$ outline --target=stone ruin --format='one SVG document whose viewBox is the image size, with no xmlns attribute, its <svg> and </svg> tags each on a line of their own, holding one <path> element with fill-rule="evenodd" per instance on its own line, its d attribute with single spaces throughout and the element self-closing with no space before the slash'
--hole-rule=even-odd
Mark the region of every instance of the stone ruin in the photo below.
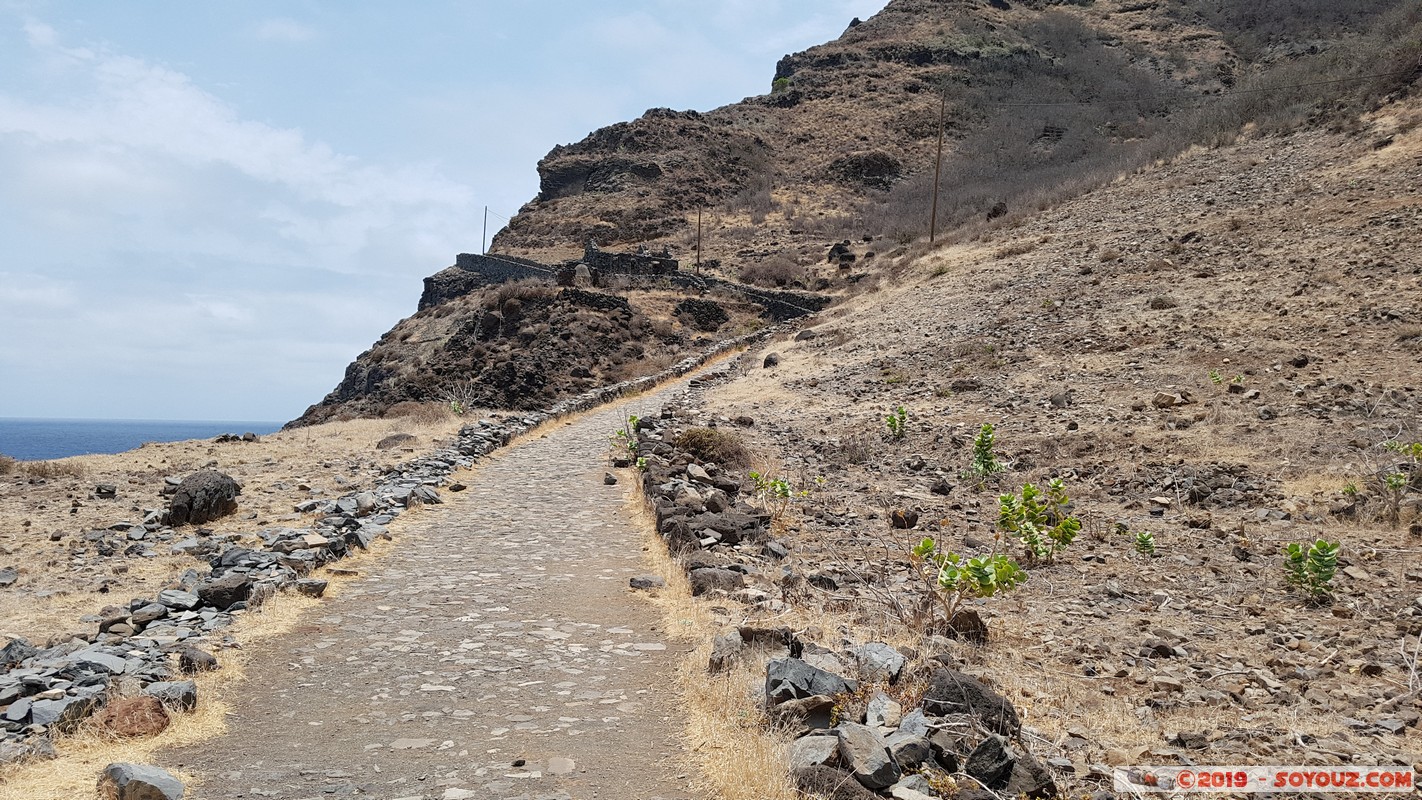
<svg viewBox="0 0 1422 800">
<path fill-rule="evenodd" d="M 594 241 L 589 240 L 586 245 L 582 263 L 591 269 L 605 274 L 646 275 L 654 276 L 671 274 L 679 271 L 679 261 L 671 257 L 669 250 L 664 246 L 659 253 L 654 254 L 644 245 L 640 245 L 635 253 L 614 253 L 599 249 Z"/>
</svg>

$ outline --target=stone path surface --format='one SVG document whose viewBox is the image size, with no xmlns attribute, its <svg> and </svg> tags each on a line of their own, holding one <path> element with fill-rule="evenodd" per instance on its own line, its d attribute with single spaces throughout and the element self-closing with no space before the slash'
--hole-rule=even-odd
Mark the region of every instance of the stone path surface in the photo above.
<svg viewBox="0 0 1422 800">
<path fill-rule="evenodd" d="M 652 395 L 620 401 L 497 452 L 476 467 L 465 492 L 445 494 L 445 505 L 427 507 L 406 528 L 393 551 L 298 630 L 255 648 L 226 735 L 164 756 L 164 763 L 200 774 L 197 799 L 362 797 L 455 800 L 459 798 L 692 798 L 679 753 L 671 674 L 676 655 L 660 631 L 660 616 L 648 602 L 628 593 L 628 576 L 644 572 L 641 533 L 626 520 L 626 482 L 609 487 L 602 481 L 609 435 L 628 413 L 655 414 L 678 385 Z"/>
</svg>

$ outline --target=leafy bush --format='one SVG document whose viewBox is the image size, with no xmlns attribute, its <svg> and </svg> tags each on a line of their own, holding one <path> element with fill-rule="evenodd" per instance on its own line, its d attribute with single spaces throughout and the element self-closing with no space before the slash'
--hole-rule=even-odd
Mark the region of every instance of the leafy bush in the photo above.
<svg viewBox="0 0 1422 800">
<path fill-rule="evenodd" d="M 930 608 L 941 610 L 944 621 L 951 623 L 964 600 L 990 596 L 1013 589 L 1028 578 L 1028 574 L 1016 563 L 1004 555 L 995 554 L 964 559 L 956 553 L 941 551 L 933 538 L 925 538 L 911 550 L 911 561 L 919 573 L 929 583 Z M 930 610 L 930 624 L 934 613 Z"/>
<path fill-rule="evenodd" d="M 898 406 L 894 411 L 885 417 L 885 424 L 891 438 L 895 440 L 902 440 L 905 436 L 907 431 L 906 427 L 908 414 L 904 406 Z"/>
<path fill-rule="evenodd" d="M 750 463 L 750 454 L 740 436 L 733 432 L 727 432 L 716 428 L 694 427 L 686 430 L 673 439 L 673 446 L 690 453 L 699 460 L 734 467 L 744 467 Z"/>
<path fill-rule="evenodd" d="M 1154 556 L 1156 549 L 1156 545 L 1153 534 L 1147 531 L 1142 531 L 1134 534 L 1133 539 L 1133 545 L 1137 552 L 1143 555 L 1150 556 Z"/>
<path fill-rule="evenodd" d="M 614 431 L 610 438 L 614 450 L 617 455 L 635 459 L 639 449 L 640 443 L 637 437 L 637 430 L 640 419 L 637 415 L 629 415 L 625 420 L 622 427 Z"/>
<path fill-rule="evenodd" d="M 1053 478 L 1048 484 L 1045 495 L 1032 483 L 1025 483 L 1020 494 L 1004 494 L 999 497 L 999 528 L 1004 532 L 1015 536 L 1024 547 L 1024 554 L 1029 563 L 1052 563 L 1056 555 L 1070 545 L 1081 529 L 1081 520 L 1066 514 L 1069 502 L 1063 481 Z"/>
<path fill-rule="evenodd" d="M 990 423 L 984 423 L 974 439 L 972 461 L 962 474 L 963 478 L 976 478 L 981 480 L 1005 470 L 1005 466 L 997 457 L 994 450 L 995 444 L 995 429 Z"/>
<path fill-rule="evenodd" d="M 1337 570 L 1337 556 L 1341 546 L 1339 542 L 1329 542 L 1320 538 L 1306 549 L 1302 543 L 1288 543 L 1284 549 L 1284 566 L 1286 582 L 1305 592 L 1311 604 L 1322 604 L 1331 598 L 1331 582 Z"/>
<path fill-rule="evenodd" d="M 777 530 L 781 525 L 793 499 L 802 498 L 809 496 L 809 490 L 794 491 L 788 479 L 774 477 L 753 470 L 747 475 L 754 482 L 754 492 L 760 506 L 771 514 L 770 526 L 772 530 Z"/>
</svg>

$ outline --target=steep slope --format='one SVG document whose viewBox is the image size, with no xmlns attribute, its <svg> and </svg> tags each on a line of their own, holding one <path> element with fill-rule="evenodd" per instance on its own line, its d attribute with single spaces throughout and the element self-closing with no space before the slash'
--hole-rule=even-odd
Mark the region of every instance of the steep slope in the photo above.
<svg viewBox="0 0 1422 800">
<path fill-rule="evenodd" d="M 1193 135 L 1198 109 L 1277 65 L 1318 61 L 1320 53 L 1342 53 L 1352 32 L 1377 22 L 1381 12 L 1406 5 L 1392 0 L 1366 0 L 1341 9 L 1310 2 L 1268 3 L 1271 15 L 1206 0 L 1182 3 L 1132 0 L 1057 2 L 894 0 L 879 15 L 849 28 L 836 40 L 781 59 L 767 94 L 704 113 L 652 109 L 639 119 L 598 130 L 579 143 L 556 147 L 539 163 L 540 192 L 494 240 L 500 252 L 571 258 L 589 237 L 603 244 L 655 242 L 688 252 L 697 207 L 712 211 L 708 251 L 731 267 L 787 255 L 802 263 L 824 258 L 824 242 L 868 236 L 914 237 L 926 231 L 927 180 L 933 171 L 941 93 L 948 99 L 944 223 L 981 216 L 1002 202 L 1017 211 L 1017 200 L 1033 190 L 1105 174 L 1180 148 Z"/>
<path fill-rule="evenodd" d="M 823 316 L 814 337 L 787 337 L 769 347 L 780 359 L 712 394 L 704 411 L 711 419 L 751 417 L 756 424 L 743 434 L 805 496 L 782 537 L 790 553 L 763 595 L 795 597 L 794 615 L 763 601 L 758 611 L 777 625 L 812 625 L 863 641 L 903 627 L 900 610 L 922 608 L 923 587 L 908 554 L 924 535 L 967 557 L 997 550 L 1024 560 L 1015 537 L 996 538 L 999 493 L 1061 477 L 1086 528 L 1054 564 L 1033 565 L 1029 581 L 1010 595 L 969 603 L 987 619 L 992 641 L 982 649 L 937 642 L 1014 701 L 1034 733 L 1030 745 L 1072 788 L 1101 789 L 1093 764 L 1393 763 L 1413 766 L 1422 747 L 1412 654 L 1422 633 L 1422 466 L 1388 446 L 1422 441 L 1422 148 L 1422 102 L 1410 99 L 1364 117 L 1350 133 L 1307 131 L 1185 153 L 1038 216 L 987 228 L 970 241 L 907 253 L 898 264 L 904 283 L 855 299 Z M 1283 579 L 1282 546 L 1321 538 L 1341 542 L 1340 570 L 1327 601 L 1316 606 Z M 968 474 L 974 433 L 993 423 L 1004 472 L 979 480 Z M 899 405 L 907 411 L 906 435 L 894 439 L 884 420 Z M 891 510 L 915 511 L 914 530 L 894 529 Z M 1154 535 L 1154 555 L 1136 551 L 1136 532 Z"/>
</svg>

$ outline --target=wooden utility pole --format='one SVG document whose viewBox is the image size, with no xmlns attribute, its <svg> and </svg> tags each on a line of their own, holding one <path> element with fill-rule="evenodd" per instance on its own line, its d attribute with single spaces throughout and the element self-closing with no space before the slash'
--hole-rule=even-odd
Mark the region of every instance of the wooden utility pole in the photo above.
<svg viewBox="0 0 1422 800">
<path fill-rule="evenodd" d="M 488 207 L 487 204 L 484 208 L 483 225 L 483 234 L 481 240 L 481 254 L 487 255 L 487 229 Z"/>
<path fill-rule="evenodd" d="M 933 186 L 930 228 L 930 244 L 934 243 L 936 236 L 936 228 L 943 145 L 946 114 L 947 87 L 945 86 L 941 97 L 934 182 Z"/>
<path fill-rule="evenodd" d="M 699 277 L 701 264 L 702 242 L 702 208 L 698 205 L 697 216 L 697 229 L 696 252 L 695 272 Z"/>
</svg>

